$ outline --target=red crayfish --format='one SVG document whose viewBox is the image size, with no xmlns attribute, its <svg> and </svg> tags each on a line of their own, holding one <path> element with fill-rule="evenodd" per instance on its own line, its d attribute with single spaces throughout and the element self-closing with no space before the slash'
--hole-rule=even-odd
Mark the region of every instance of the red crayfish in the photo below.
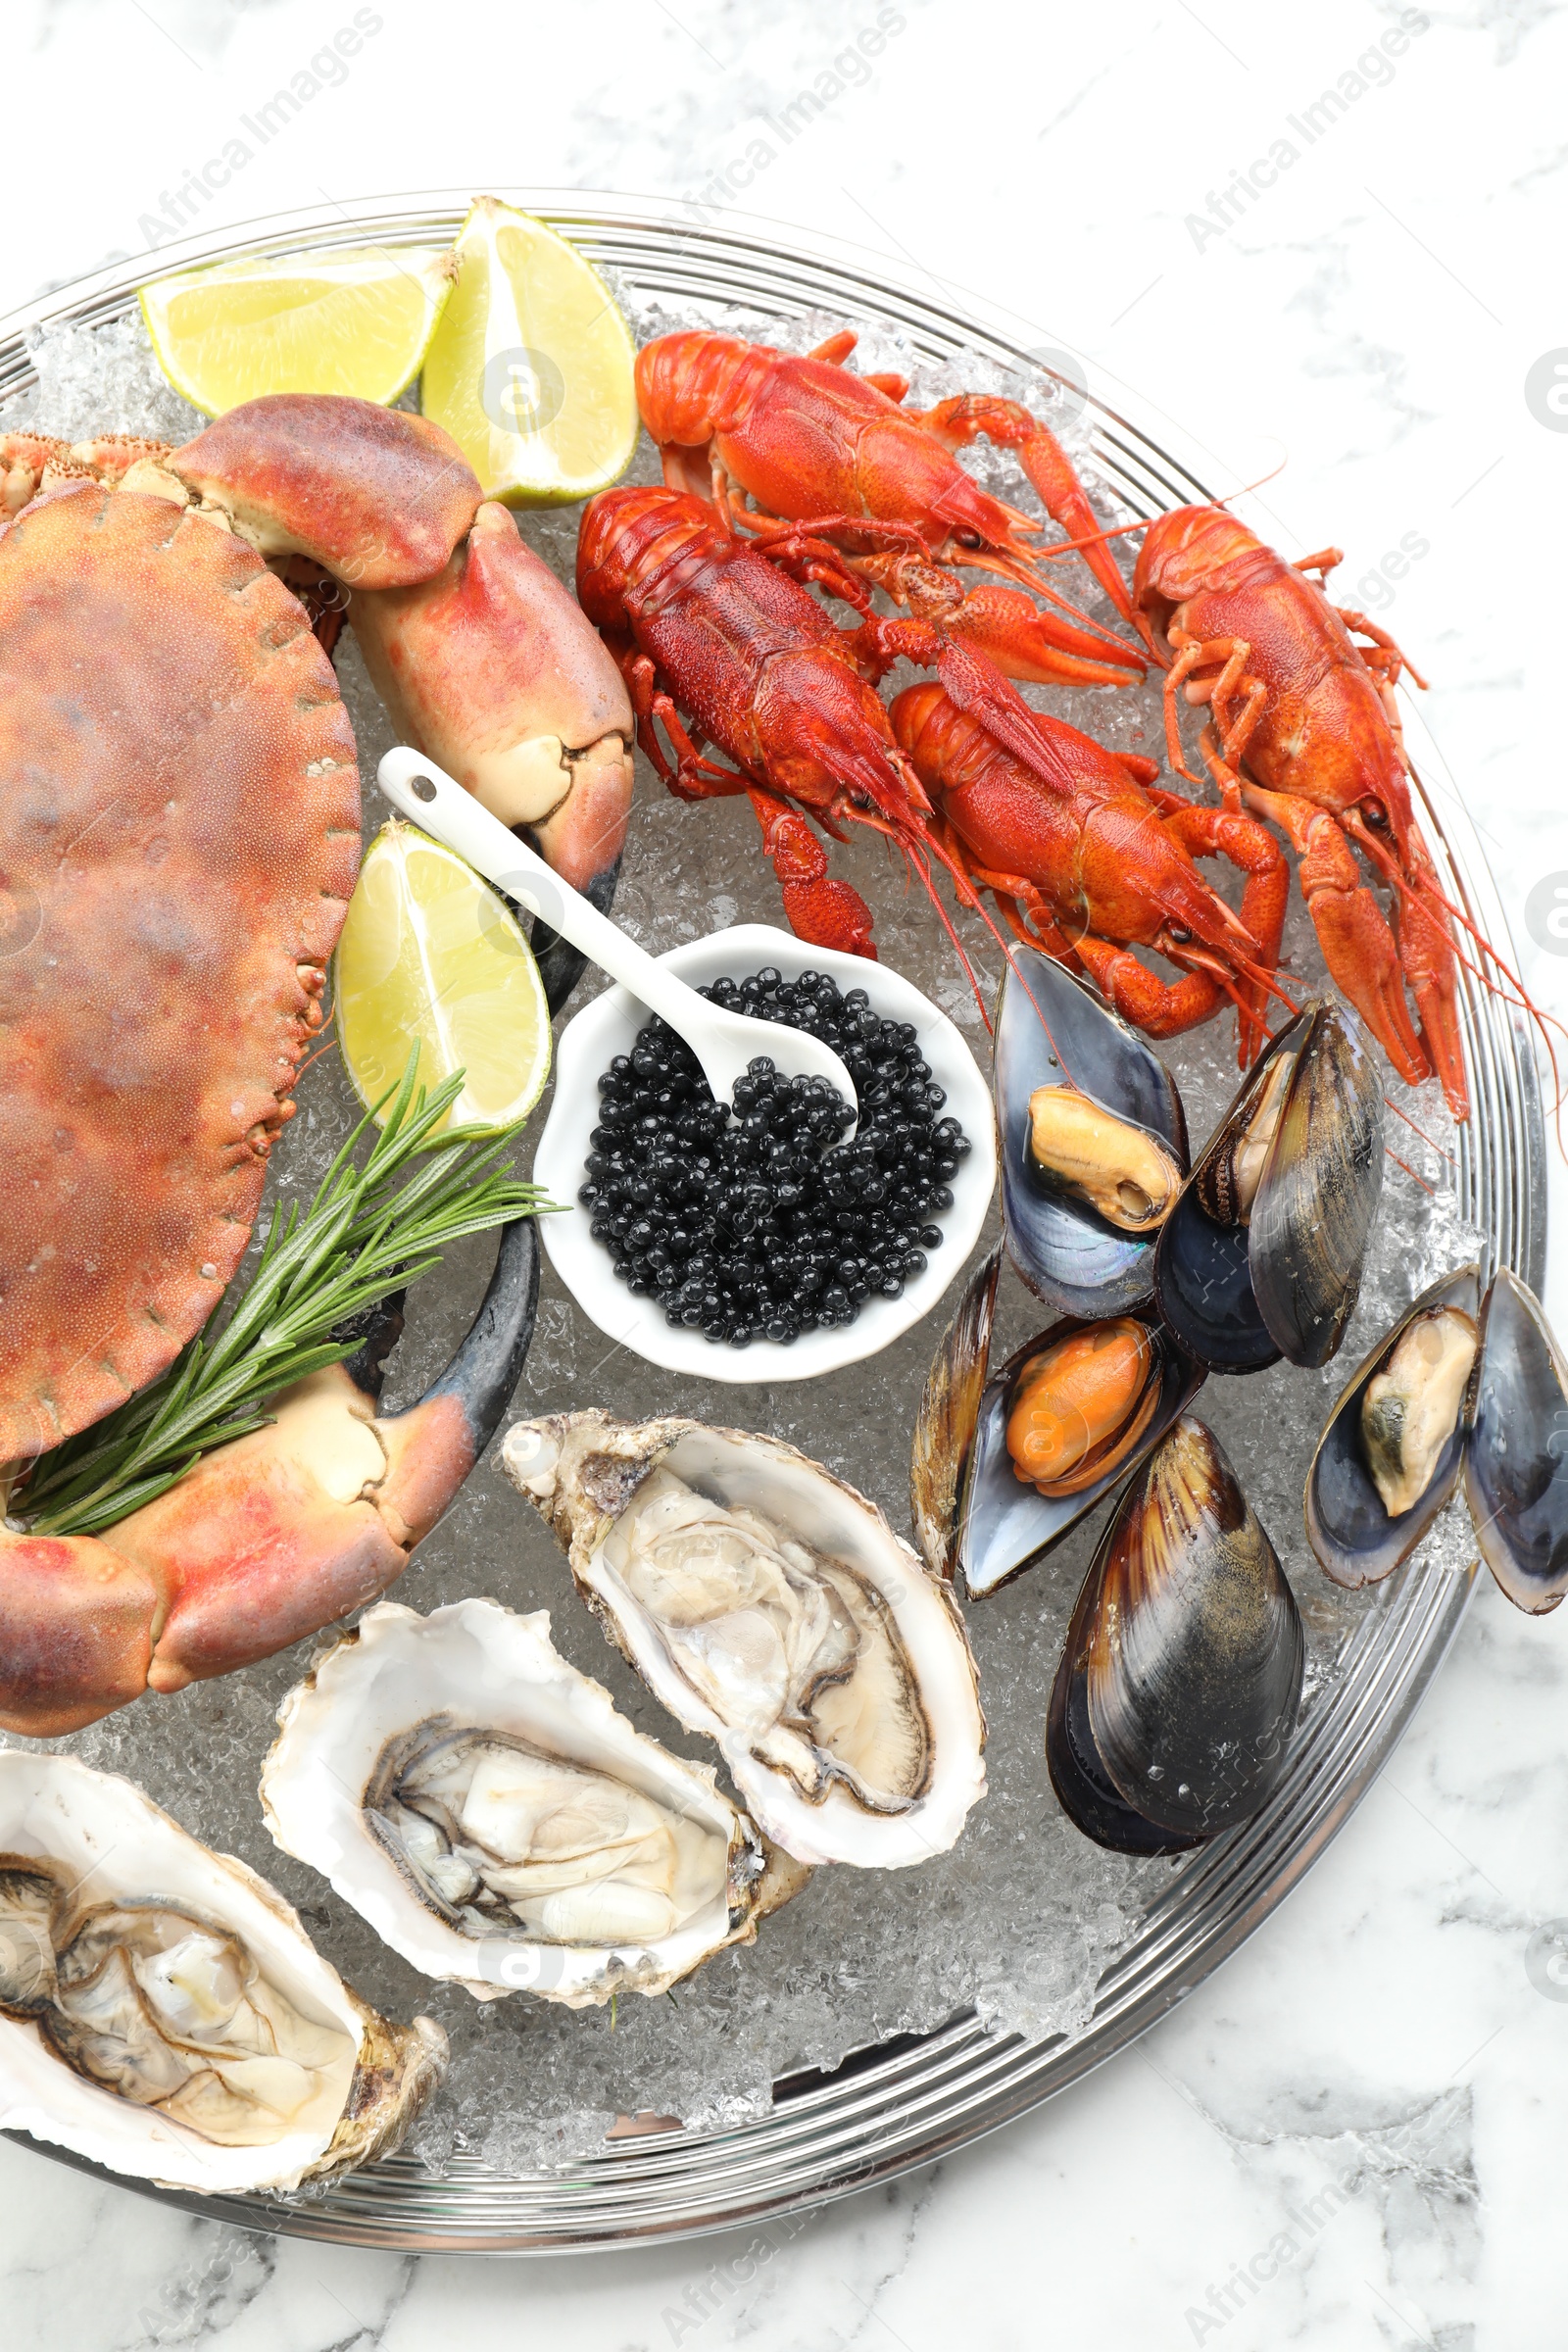
<svg viewBox="0 0 1568 2352">
<path fill-rule="evenodd" d="M 803 359 L 718 334 L 691 330 L 659 338 L 639 353 L 635 377 L 643 420 L 662 454 L 666 484 L 711 500 L 731 530 L 762 536 L 794 524 L 845 547 L 852 564 L 912 612 L 989 654 L 1008 675 L 1063 683 L 1121 683 L 1144 669 L 1139 652 L 1057 598 L 1033 545 L 1043 525 L 983 490 L 953 454 L 982 435 L 1015 452 L 1050 515 L 1079 541 L 1101 586 L 1125 617 L 1132 617 L 1126 585 L 1103 541 L 1083 488 L 1056 437 L 1022 405 L 992 395 L 960 395 L 920 414 L 901 406 L 909 387 L 902 375 L 855 373 L 842 365 L 858 340 L 852 331 L 835 334 Z M 966 590 L 943 571 L 954 565 L 991 571 L 1030 586 L 1053 601 L 1045 612 L 1028 597 L 988 583 Z M 861 543 L 866 522 L 882 526 L 878 544 Z"/>
<path fill-rule="evenodd" d="M 608 490 L 589 503 L 576 553 L 578 598 L 622 665 L 643 749 L 673 793 L 691 800 L 749 794 L 783 890 L 786 911 L 798 934 L 820 946 L 872 956 L 870 910 L 854 887 L 827 876 L 825 852 L 792 802 L 836 839 L 849 822 L 866 823 L 895 840 L 928 882 L 930 856 L 949 862 L 928 822 L 931 805 L 892 732 L 874 682 L 901 658 L 936 669 L 948 693 L 1027 769 L 1050 772 L 1033 712 L 990 661 L 925 621 L 878 615 L 866 589 L 831 546 L 806 533 L 780 534 L 760 545 L 731 537 L 703 499 L 659 487 Z M 817 584 L 858 611 L 858 627 L 840 629 L 807 583 Z M 710 744 L 734 763 L 726 767 L 704 752 Z"/>
<path fill-rule="evenodd" d="M 608 599 L 607 625 L 637 638 L 662 682 L 643 677 L 642 738 L 679 703 L 747 773 L 723 783 L 693 748 L 655 762 L 676 791 L 770 790 L 765 825 L 795 927 L 821 944 L 849 944 L 819 844 L 781 805 L 795 799 L 829 829 L 863 809 L 959 873 L 960 900 L 989 887 L 1015 928 L 1114 987 L 1116 1003 L 1154 1034 L 1171 1034 L 1235 999 L 1245 1053 L 1260 1043 L 1289 873 L 1258 818 L 1277 824 L 1298 856 L 1302 888 L 1328 969 L 1409 1084 L 1436 1073 L 1456 1117 L 1469 1108 L 1457 1008 L 1455 909 L 1416 822 L 1394 689 L 1409 662 L 1375 622 L 1333 604 L 1322 586 L 1338 550 L 1289 564 L 1219 505 L 1192 506 L 1131 527 L 1145 533 L 1130 591 L 1064 451 L 1022 405 L 987 393 L 907 409 L 907 378 L 846 368 L 857 336 L 847 329 L 803 358 L 701 330 L 659 337 L 638 355 L 638 400 L 670 484 L 797 573 L 861 605 L 849 662 L 874 681 L 897 656 L 862 592 L 879 586 L 936 640 L 986 658 L 1008 676 L 1046 683 L 1128 683 L 1140 666 L 1132 649 L 1051 592 L 1052 558 L 1076 553 L 1165 672 L 1166 742 L 1174 773 L 1195 784 L 1176 726 L 1176 696 L 1209 709 L 1201 749 L 1222 808 L 1199 808 L 1153 786 L 1151 762 L 1118 760 L 1036 712 L 1028 749 L 965 697 L 920 688 L 895 706 L 899 743 L 919 773 L 882 800 L 847 769 L 824 789 L 837 719 L 817 714 L 810 694 L 772 698 L 769 740 L 739 744 L 740 677 L 771 671 L 776 612 L 763 600 L 745 617 L 731 600 L 704 614 L 712 570 L 654 645 L 633 564 L 623 608 Z M 981 489 L 954 453 L 982 435 L 1014 452 L 1067 545 L 1038 545 L 1041 524 Z M 1237 929 L 1193 868 L 1180 888 L 1206 894 L 1210 929 L 1175 912 L 1171 858 L 1228 856 L 1250 876 Z M 1124 952 L 1152 946 L 1186 975 L 1167 988 Z M 1015 587 L 962 585 L 958 568 L 991 571 L 1050 599 L 1044 608 Z M 1392 923 L 1356 864 L 1355 847 L 1393 899 Z M 743 663 L 721 684 L 714 637 Z M 703 561 L 723 570 L 714 536 Z"/>
<path fill-rule="evenodd" d="M 1333 606 L 1321 584 L 1341 557 L 1335 548 L 1290 564 L 1223 508 L 1198 505 L 1163 514 L 1148 526 L 1134 576 L 1135 614 L 1165 672 L 1166 733 L 1171 766 L 1191 782 L 1176 723 L 1177 694 L 1211 712 L 1201 738 L 1202 757 L 1225 807 L 1274 820 L 1298 854 L 1301 887 L 1330 975 L 1371 1027 L 1399 1077 L 1414 1085 L 1436 1072 L 1455 1117 L 1467 1116 L 1468 1097 L 1458 1020 L 1451 912 L 1414 815 L 1394 688 L 1408 663 L 1392 638 L 1361 612 Z M 1351 841 L 1394 894 L 1393 928 L 1357 868 Z M 1404 997 L 1408 983 L 1420 1016 L 1418 1040 Z"/>
</svg>

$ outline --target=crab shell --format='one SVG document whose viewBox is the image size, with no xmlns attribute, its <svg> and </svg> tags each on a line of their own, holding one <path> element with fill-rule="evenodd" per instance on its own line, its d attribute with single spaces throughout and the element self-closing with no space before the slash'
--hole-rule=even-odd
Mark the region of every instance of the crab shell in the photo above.
<svg viewBox="0 0 1568 2352">
<path fill-rule="evenodd" d="M 801 1864 L 899 1868 L 922 1863 L 956 1844 L 968 1813 L 985 1792 L 985 1727 L 974 1661 L 953 1596 L 925 1569 L 869 1499 L 786 1443 L 672 1416 L 631 1426 L 590 1409 L 513 1425 L 502 1446 L 502 1469 L 536 1507 L 568 1556 L 573 1578 L 609 1637 L 683 1726 L 716 1740 L 743 1803 L 764 1833 Z M 721 1505 L 757 1511 L 786 1535 L 854 1570 L 897 1634 L 925 1712 L 930 1751 L 924 1787 L 899 1811 L 867 1812 L 839 1779 L 808 1796 L 789 1773 L 767 1764 L 740 1730 L 729 1727 L 667 1662 L 650 1621 L 637 1607 L 623 1608 L 600 1557 L 607 1539 L 646 1479 L 661 1465 Z"/>
<path fill-rule="evenodd" d="M 74 444 L 26 433 L 0 436 L 0 515 L 21 511 L 38 491 L 88 483 L 164 498 L 252 545 L 302 598 L 330 652 L 347 603 L 368 669 L 405 740 L 454 774 L 505 822 L 523 831 L 555 869 L 606 911 L 612 898 L 632 794 L 632 710 L 618 666 L 567 590 L 522 541 L 509 512 L 484 497 L 457 443 L 429 419 L 349 397 L 271 394 L 232 410 L 182 448 L 114 433 Z M 573 988 L 586 959 L 536 925 L 535 941 L 553 1010 Z"/>
<path fill-rule="evenodd" d="M 343 2053 L 334 2066 L 335 2114 L 262 2146 L 220 2145 L 155 2107 L 140 2105 L 74 2072 L 54 2055 L 32 2021 L 0 2012 L 0 2130 L 21 2131 L 124 2175 L 208 2193 L 288 2188 L 369 2161 L 395 2147 L 438 2082 L 447 2058 L 446 2035 L 432 2020 L 417 2017 L 407 2029 L 382 2018 L 348 1987 L 312 1944 L 296 1913 L 245 1863 L 208 1850 L 126 1780 L 91 1769 L 72 1756 L 0 1753 L 0 1851 L 14 1867 L 34 1860 L 64 1869 L 100 1903 L 163 1902 L 236 1936 L 265 1974 L 309 2021 L 337 2031 Z"/>
<path fill-rule="evenodd" d="M 154 498 L 79 484 L 35 502 L 0 535 L 0 1306 L 6 1342 L 0 1383 L 0 1462 L 32 1456 L 92 1422 L 157 1376 L 211 1314 L 244 1250 L 303 1050 L 320 1018 L 318 997 L 358 868 L 359 792 L 354 741 L 332 673 L 298 604 L 239 538 Z"/>
</svg>

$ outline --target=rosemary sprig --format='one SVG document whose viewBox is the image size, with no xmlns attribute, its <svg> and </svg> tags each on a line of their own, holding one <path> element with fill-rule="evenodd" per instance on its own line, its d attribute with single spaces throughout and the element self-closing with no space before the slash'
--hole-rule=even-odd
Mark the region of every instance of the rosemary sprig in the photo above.
<svg viewBox="0 0 1568 2352">
<path fill-rule="evenodd" d="M 93 1534 L 157 1497 L 214 1447 L 267 1424 L 266 1402 L 307 1375 L 352 1354 L 361 1342 L 331 1336 L 348 1318 L 439 1264 L 442 1247 L 515 1217 L 553 1207 L 536 1187 L 515 1182 L 501 1165 L 518 1127 L 441 1126 L 464 1084 L 461 1070 L 428 1095 L 416 1083 L 416 1045 L 400 1083 L 367 1113 L 336 1156 L 308 1207 L 275 1205 L 261 1254 L 220 1331 L 193 1339 L 158 1380 L 101 1421 L 40 1457 L 12 1506 L 37 1534 Z M 386 1120 L 362 1167 L 354 1165 L 354 1151 L 382 1108 Z"/>
</svg>

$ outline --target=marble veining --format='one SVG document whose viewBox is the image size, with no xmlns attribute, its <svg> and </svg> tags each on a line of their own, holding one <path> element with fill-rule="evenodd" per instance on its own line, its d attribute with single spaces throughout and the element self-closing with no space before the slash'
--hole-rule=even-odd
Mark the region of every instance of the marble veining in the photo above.
<svg viewBox="0 0 1568 2352">
<path fill-rule="evenodd" d="M 219 187 L 179 196 L 235 122 L 302 73 L 349 3 L 18 0 L 7 22 L 6 302 L 197 226 L 400 186 L 533 182 L 659 191 L 678 220 L 742 211 L 837 234 L 1015 310 L 1041 347 L 1072 352 L 1110 398 L 1201 435 L 1215 481 L 1248 481 L 1286 462 L 1267 498 L 1297 544 L 1346 546 L 1338 591 L 1394 629 L 1433 678 L 1427 715 L 1486 842 L 1532 993 L 1562 1012 L 1568 965 L 1528 904 L 1533 887 L 1568 864 L 1557 708 L 1565 434 L 1526 404 L 1527 371 L 1568 338 L 1560 297 L 1567 27 L 1562 0 L 1467 0 L 1424 10 L 1334 0 L 1308 14 L 1142 0 L 1105 12 L 939 0 L 792 0 L 792 6 L 600 0 L 568 10 L 479 0 L 437 21 L 415 0 L 379 0 L 362 54 Z M 826 2209 L 699 2242 L 519 2266 L 400 2257 L 249 2236 L 81 2178 L 25 2149 L 0 2143 L 0 2303 L 6 2351 L 431 2352 L 455 2341 L 608 2352 L 838 2352 L 841 2347 L 1192 2346 L 1536 2352 L 1564 2340 L 1551 2197 L 1568 2082 L 1568 1747 L 1563 1628 L 1520 1619 L 1488 1586 L 1392 1767 L 1305 1882 L 1239 1955 L 1140 2044 L 1049 2109 L 922 2174 Z M 1396 29 L 1405 46 L 1265 190 L 1216 204 L 1287 122 Z M 834 68 L 858 30 L 882 23 L 874 64 Z M 1555 1249 L 1546 1295 L 1568 1327 L 1568 1260 Z M 803 125 L 782 135 L 802 91 L 819 93 Z"/>
</svg>

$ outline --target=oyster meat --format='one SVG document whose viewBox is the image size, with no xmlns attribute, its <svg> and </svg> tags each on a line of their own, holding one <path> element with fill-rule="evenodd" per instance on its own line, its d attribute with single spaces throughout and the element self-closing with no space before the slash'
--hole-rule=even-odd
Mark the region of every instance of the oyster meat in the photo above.
<svg viewBox="0 0 1568 2352">
<path fill-rule="evenodd" d="M 631 1426 L 591 1411 L 516 1425 L 503 1446 L 503 1468 L 549 1520 L 567 1549 L 580 1588 L 631 1663 L 682 1723 L 716 1740 L 743 1800 L 769 1837 L 800 1862 L 893 1867 L 919 1862 L 952 1845 L 984 1787 L 983 1725 L 973 1661 L 951 1600 L 865 1499 L 784 1444 L 673 1418 Z"/>
<path fill-rule="evenodd" d="M 0 2128 L 24 2131 L 124 2174 L 208 2192 L 293 2188 L 304 2179 L 340 2171 L 393 2148 L 439 2077 L 446 2038 L 430 2020 L 391 2026 L 345 1987 L 278 1895 L 238 1861 L 209 1852 L 126 1782 L 66 1756 L 0 1752 Z"/>
<path fill-rule="evenodd" d="M 622 1988 L 660 1994 L 721 1947 L 754 1938 L 758 1919 L 795 1887 L 764 1877 L 764 1853 L 753 1826 L 715 1788 L 713 1771 L 683 1762 L 632 1729 L 602 1688 L 574 1670 L 550 1644 L 548 1612 L 520 1618 L 489 1599 L 466 1599 L 424 1616 L 395 1603 L 380 1603 L 285 1697 L 261 1787 L 268 1826 L 279 1846 L 321 1871 L 390 1945 L 428 1975 L 462 1983 L 480 1999 L 523 1988 L 573 2007 L 602 2003 Z"/>
</svg>

